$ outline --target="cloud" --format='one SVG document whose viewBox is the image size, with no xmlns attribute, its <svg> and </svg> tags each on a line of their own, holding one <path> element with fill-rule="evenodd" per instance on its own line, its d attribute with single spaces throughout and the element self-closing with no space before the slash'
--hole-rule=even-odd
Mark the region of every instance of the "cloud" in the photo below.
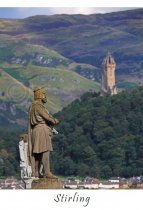
<svg viewBox="0 0 143 210">
<path fill-rule="evenodd" d="M 60 8 L 49 8 L 50 13 L 53 14 L 64 14 L 62 13 L 67 14 L 82 14 L 86 15 L 96 13 L 104 13 L 118 11 L 132 9 L 134 8 L 126 7 L 95 7 L 97 8 L 93 7 L 70 7 L 66 8 L 62 7 L 64 8 L 58 7 Z"/>
<path fill-rule="evenodd" d="M 86 15 L 90 14 L 95 13 L 95 8 L 85 7 L 72 7 L 64 8 L 58 7 L 60 8 L 51 8 L 49 9 L 52 14 L 84 14 Z"/>
</svg>

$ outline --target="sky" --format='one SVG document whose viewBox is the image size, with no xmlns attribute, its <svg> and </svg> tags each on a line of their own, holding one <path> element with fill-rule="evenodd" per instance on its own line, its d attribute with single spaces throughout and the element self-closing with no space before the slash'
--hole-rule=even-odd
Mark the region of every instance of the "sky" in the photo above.
<svg viewBox="0 0 143 210">
<path fill-rule="evenodd" d="M 134 9 L 138 7 L 0 7 L 0 18 L 7 18 L 18 19 L 25 18 L 30 16 L 39 15 L 45 15 L 62 14 L 83 14 L 85 15 L 97 13 L 106 13 L 120 11 Z"/>
</svg>

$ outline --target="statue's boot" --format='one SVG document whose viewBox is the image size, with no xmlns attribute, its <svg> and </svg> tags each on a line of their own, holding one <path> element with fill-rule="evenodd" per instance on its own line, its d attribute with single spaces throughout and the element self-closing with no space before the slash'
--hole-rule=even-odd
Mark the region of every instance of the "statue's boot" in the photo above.
<svg viewBox="0 0 143 210">
<path fill-rule="evenodd" d="M 32 172 L 31 177 L 35 177 L 35 160 L 34 156 L 31 156 L 30 163 L 32 170 Z"/>
<path fill-rule="evenodd" d="M 47 178 L 58 179 L 58 177 L 54 175 L 49 171 L 45 173 L 45 177 Z"/>
<path fill-rule="evenodd" d="M 50 153 L 51 152 L 47 151 L 43 153 L 42 160 L 44 170 L 45 174 L 46 179 L 47 178 L 51 178 L 55 179 L 59 178 L 55 176 L 50 172 L 50 164 L 49 157 Z"/>
<path fill-rule="evenodd" d="M 36 178 L 39 177 L 39 172 L 37 171 L 36 170 L 35 175 Z"/>
</svg>

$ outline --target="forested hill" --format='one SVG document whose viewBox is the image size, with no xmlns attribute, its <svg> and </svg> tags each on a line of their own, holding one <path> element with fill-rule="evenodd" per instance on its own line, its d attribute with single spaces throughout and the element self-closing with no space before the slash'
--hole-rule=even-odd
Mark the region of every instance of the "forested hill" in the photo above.
<svg viewBox="0 0 143 210">
<path fill-rule="evenodd" d="M 119 176 L 130 177 L 134 175 L 143 175 L 143 87 L 134 89 L 130 92 L 123 92 L 113 96 L 101 97 L 96 94 L 98 93 L 89 93 L 82 96 L 81 100 L 77 100 L 57 114 L 57 117 L 61 120 L 61 124 L 57 128 L 59 132 L 54 141 L 53 164 L 55 171 L 55 173 L 63 175 L 73 175 L 88 176 L 86 175 L 105 178 L 112 176 Z"/>
<path fill-rule="evenodd" d="M 55 127 L 59 133 L 53 140 L 53 144 L 54 150 L 51 156 L 51 166 L 54 173 L 58 175 L 71 175 L 88 176 L 88 175 L 101 178 L 107 178 L 111 176 L 121 176 L 128 177 L 140 175 L 143 175 L 143 87 L 134 89 L 130 92 L 125 91 L 117 95 L 102 97 L 95 93 L 88 93 L 82 96 L 81 99 L 73 102 L 55 116 L 61 120 L 60 125 Z M 6 131 L 1 129 L 0 131 L 1 135 L 0 144 L 0 177 L 4 177 L 14 175 L 20 176 L 18 143 L 19 135 L 22 131 L 14 130 L 10 132 L 9 127 Z"/>
</svg>

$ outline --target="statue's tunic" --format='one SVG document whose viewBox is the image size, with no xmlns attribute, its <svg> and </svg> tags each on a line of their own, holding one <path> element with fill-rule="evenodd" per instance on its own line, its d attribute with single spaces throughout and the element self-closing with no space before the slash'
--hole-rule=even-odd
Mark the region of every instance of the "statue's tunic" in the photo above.
<svg viewBox="0 0 143 210">
<path fill-rule="evenodd" d="M 47 151 L 53 151 L 51 139 L 53 134 L 52 133 L 52 126 L 56 124 L 55 120 L 48 112 L 42 103 L 38 101 L 34 101 L 31 106 L 29 110 L 29 124 L 31 129 L 31 135 L 32 153 L 41 153 Z"/>
</svg>

